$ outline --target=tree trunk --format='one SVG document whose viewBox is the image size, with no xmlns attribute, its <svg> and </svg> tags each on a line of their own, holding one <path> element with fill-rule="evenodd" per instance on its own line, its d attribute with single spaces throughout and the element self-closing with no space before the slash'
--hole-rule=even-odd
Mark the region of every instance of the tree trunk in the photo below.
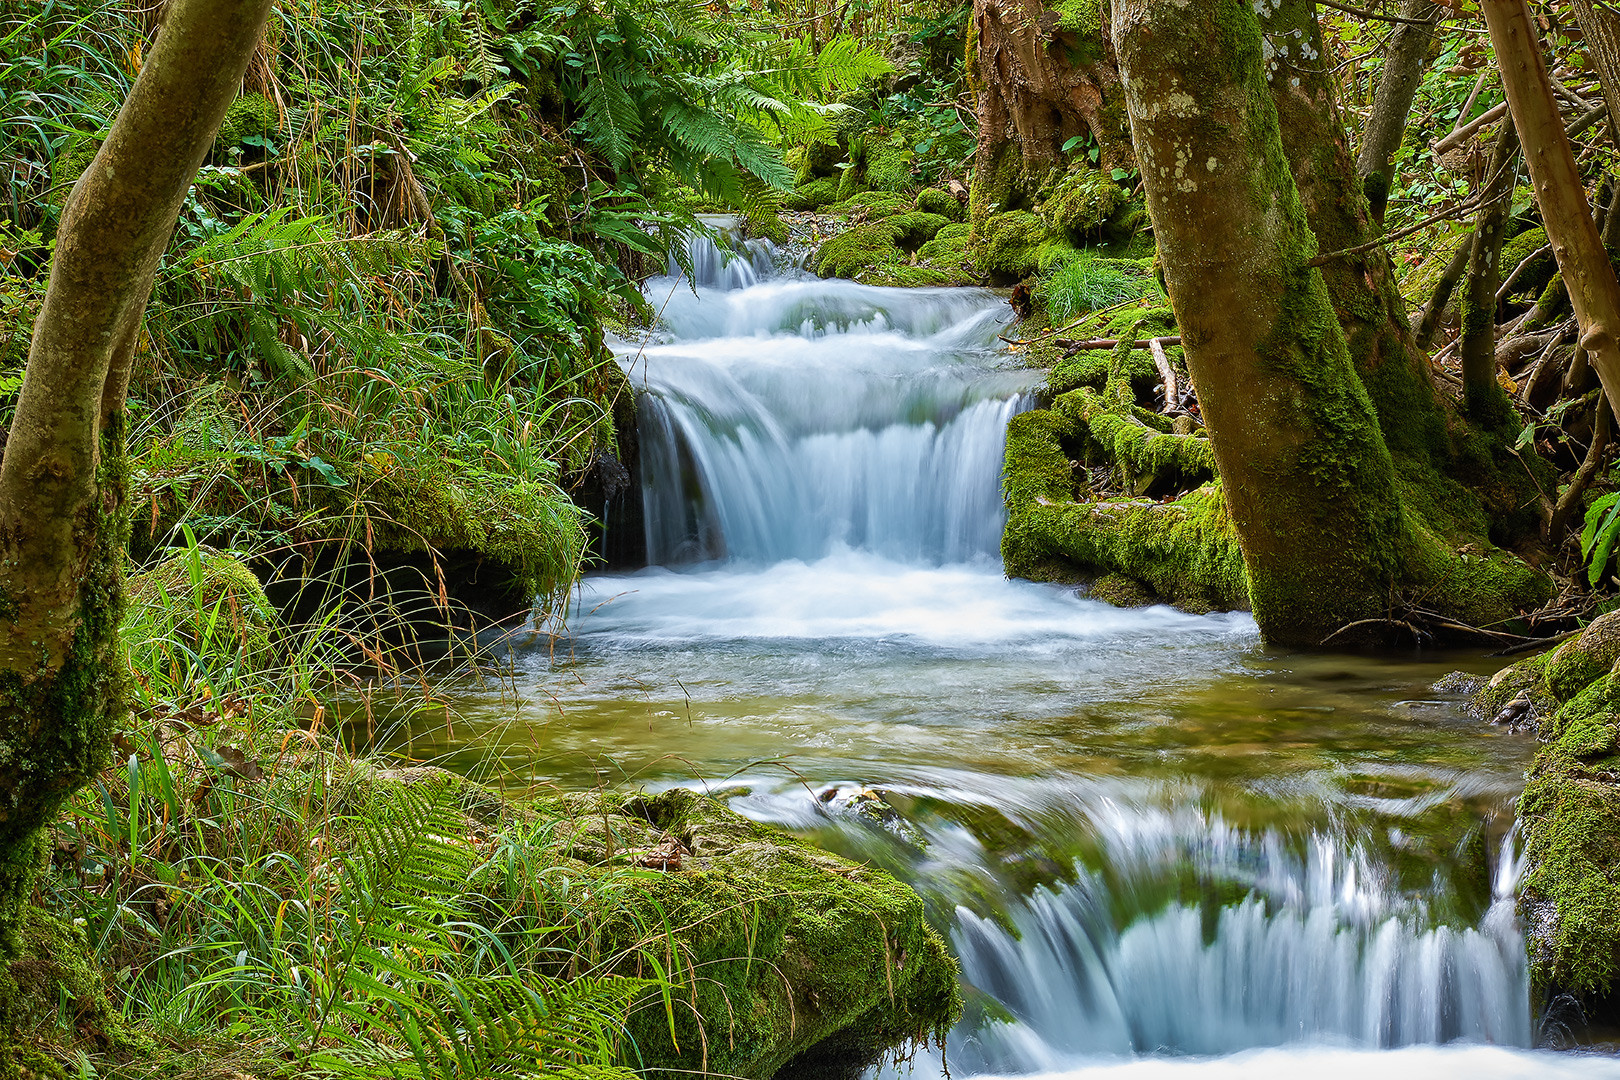
<svg viewBox="0 0 1620 1080">
<path fill-rule="evenodd" d="M 124 714 L 117 640 L 126 539 L 125 397 L 142 315 L 156 269 L 190 184 L 234 98 L 272 0 L 170 0 L 160 34 L 106 140 L 70 196 L 60 224 L 47 292 L 34 331 L 23 385 L 0 470 L 0 617 L 0 681 L 0 919 L 0 947 L 14 951 L 20 915 L 32 889 L 40 831 L 69 796 L 105 764 L 113 726 Z"/>
<path fill-rule="evenodd" d="M 1262 52 L 1261 29 L 1249 0 L 1115 0 L 1113 19 L 1131 125 L 1169 291 L 1249 576 L 1253 612 L 1268 642 L 1316 646 L 1347 622 L 1380 618 L 1390 606 L 1408 530 L 1394 488 L 1394 469 L 1373 408 L 1355 373 L 1321 273 L 1307 264 L 1318 253 L 1315 238 L 1288 167 Z"/>
<path fill-rule="evenodd" d="M 1331 68 L 1326 59 L 1314 0 L 1280 0 L 1264 6 L 1260 22 L 1271 51 L 1265 63 L 1267 80 L 1276 105 L 1285 157 L 1309 222 L 1322 252 L 1356 249 L 1377 240 L 1380 230 L 1371 214 L 1349 145 Z M 1395 456 L 1410 459 L 1429 472 L 1450 470 L 1451 448 L 1446 413 L 1436 395 L 1427 360 L 1416 344 L 1388 249 L 1374 247 L 1328 260 L 1321 271 L 1358 376 L 1374 403 L 1386 444 Z"/>
<path fill-rule="evenodd" d="M 1383 69 L 1370 115 L 1362 133 L 1362 142 L 1357 161 L 1357 172 L 1361 176 L 1373 220 L 1381 229 L 1392 179 L 1392 163 L 1402 143 L 1412 102 L 1425 70 L 1435 27 L 1445 9 L 1429 0 L 1405 0 L 1400 9 L 1401 18 L 1413 21 L 1396 24 L 1390 35 Z"/>
<path fill-rule="evenodd" d="M 1096 142 L 1102 167 L 1129 166 L 1133 157 L 1119 100 L 1122 93 L 1111 45 L 1100 16 L 1068 16 L 1035 0 L 974 0 L 969 76 L 977 95 L 978 138 L 973 189 L 974 217 L 1022 207 L 1052 168 L 1064 163 L 1063 146 L 1072 138 L 1090 135 Z"/>
<path fill-rule="evenodd" d="M 1596 69 L 1609 115 L 1611 138 L 1620 137 L 1620 14 L 1607 4 L 1597 5 L 1591 0 L 1571 0 L 1571 6 L 1581 29 L 1586 51 Z"/>
<path fill-rule="evenodd" d="M 1514 415 L 1497 378 L 1495 329 L 1497 308 L 1496 295 L 1500 281 L 1499 261 L 1509 217 L 1517 169 L 1519 143 L 1511 115 L 1507 117 L 1489 156 L 1470 248 L 1469 272 L 1461 300 L 1461 328 L 1460 355 L 1466 410 L 1471 420 L 1487 428 L 1496 428 L 1511 421 Z"/>
<path fill-rule="evenodd" d="M 1581 332 L 1580 345 L 1589 355 L 1613 410 L 1620 397 L 1620 287 L 1599 236 L 1553 94 L 1525 0 L 1484 0 L 1482 5 L 1515 124 L 1519 134 L 1546 229 Z"/>
</svg>

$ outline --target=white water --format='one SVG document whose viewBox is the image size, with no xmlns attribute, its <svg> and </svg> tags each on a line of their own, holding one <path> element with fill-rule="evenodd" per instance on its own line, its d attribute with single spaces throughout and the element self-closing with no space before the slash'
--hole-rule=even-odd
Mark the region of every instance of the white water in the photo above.
<svg viewBox="0 0 1620 1080">
<path fill-rule="evenodd" d="M 959 1025 L 947 1045 L 952 1076 L 1179 1078 L 1620 1077 L 1614 1058 L 1534 1053 L 1523 945 L 1511 911 L 1518 863 L 1511 844 L 1497 846 L 1491 895 L 1471 910 L 1446 870 L 1418 889 L 1392 867 L 1427 811 L 1472 800 L 1506 808 L 1512 792 L 1488 771 L 1405 765 L 1375 737 L 1337 750 L 1341 729 L 1275 724 L 1306 749 L 1272 763 L 1246 734 L 1243 813 L 1300 816 L 1293 826 L 1230 823 L 1212 804 L 1230 798 L 1229 750 L 1196 726 L 1183 746 L 1176 702 L 1257 661 L 1246 616 L 1193 617 L 1163 608 L 1120 611 L 1050 586 L 1004 580 L 995 556 L 1003 518 L 997 485 L 1005 424 L 1027 401 L 1030 376 L 1000 367 L 993 347 L 1006 305 L 979 290 L 889 290 L 773 272 L 764 244 L 727 263 L 710 244 L 693 244 L 700 288 L 666 278 L 647 290 L 665 318 L 661 337 L 619 353 L 638 390 L 649 571 L 592 578 L 571 627 L 572 647 L 592 677 L 567 693 L 575 708 L 600 702 L 603 720 L 547 733 L 548 744 L 621 764 L 642 743 L 619 703 L 672 683 L 686 702 L 653 711 L 645 727 L 678 730 L 681 759 L 720 778 L 736 763 L 795 754 L 795 767 L 849 780 L 829 802 L 792 783 L 762 783 L 735 808 L 794 828 L 833 830 L 903 874 L 954 917 L 952 940 L 970 996 L 996 1007 Z M 899 834 L 874 838 L 837 812 L 865 784 L 909 798 L 988 807 L 1038 840 L 1032 853 L 990 852 L 962 826 L 919 811 Z M 1007 892 L 1008 873 L 1044 850 L 1083 851 L 1068 879 L 1007 900 L 999 921 L 971 897 Z M 1410 772 L 1429 786 L 1417 797 L 1346 795 L 1347 778 L 1386 771 L 1398 783 Z M 1109 715 L 1101 727 L 1072 719 L 1088 700 Z M 923 1055 L 914 1068 L 930 1076 L 940 1063 Z M 1443 709 L 1423 732 L 1450 724 Z"/>
</svg>

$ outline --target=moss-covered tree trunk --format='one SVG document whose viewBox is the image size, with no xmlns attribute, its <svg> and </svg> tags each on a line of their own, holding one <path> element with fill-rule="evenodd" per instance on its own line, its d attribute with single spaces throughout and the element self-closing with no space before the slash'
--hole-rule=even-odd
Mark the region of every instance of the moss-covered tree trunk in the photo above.
<svg viewBox="0 0 1620 1080">
<path fill-rule="evenodd" d="M 1051 7 L 1038 0 L 975 0 L 968 49 L 969 75 L 975 90 L 978 133 L 973 194 L 976 221 L 988 213 L 1019 208 L 1052 168 L 1064 162 L 1063 146 L 1072 138 L 1090 136 L 1096 141 L 1100 165 L 1128 165 L 1132 156 L 1120 102 L 1121 87 L 1099 3 L 1093 0 Z"/>
<path fill-rule="evenodd" d="M 1477 600 L 1468 566 L 1407 513 L 1398 492 L 1396 471 L 1373 405 L 1358 375 L 1322 271 L 1312 265 L 1319 247 L 1284 147 L 1260 23 L 1249 0 L 1121 0 L 1114 6 L 1113 25 L 1131 123 L 1165 275 L 1249 577 L 1251 604 L 1265 637 L 1277 643 L 1315 646 L 1354 624 L 1387 629 L 1400 616 L 1407 590 L 1424 590 L 1436 606 L 1460 608 Z"/>
<path fill-rule="evenodd" d="M 1497 380 L 1496 345 L 1497 293 L 1501 276 L 1500 259 L 1509 219 L 1518 159 L 1518 140 L 1511 116 L 1504 119 L 1486 166 L 1486 176 L 1471 242 L 1468 273 L 1461 298 L 1461 328 L 1460 355 L 1467 414 L 1473 421 L 1491 429 L 1513 421 L 1513 410 Z"/>
<path fill-rule="evenodd" d="M 34 878 L 41 832 L 67 798 L 105 764 L 112 729 L 123 714 L 117 637 L 125 540 L 125 398 L 145 306 L 157 267 L 193 178 L 235 96 L 272 0 L 170 0 L 157 39 L 115 124 L 65 206 L 43 307 L 34 330 L 24 382 L 0 468 L 0 640 L 3 698 L 0 702 L 0 948 L 12 952 Z"/>
<path fill-rule="evenodd" d="M 1366 197 L 1364 182 L 1351 151 L 1329 59 L 1325 56 L 1315 0 L 1280 0 L 1263 6 L 1260 26 L 1270 49 L 1264 72 L 1276 103 L 1285 156 L 1317 243 L 1323 252 L 1354 251 L 1328 260 L 1321 268 L 1333 307 L 1346 337 L 1353 365 L 1374 403 L 1389 450 L 1429 468 L 1446 455 L 1447 424 L 1426 360 L 1416 345 L 1388 250 L 1371 244 L 1382 230 Z"/>
</svg>

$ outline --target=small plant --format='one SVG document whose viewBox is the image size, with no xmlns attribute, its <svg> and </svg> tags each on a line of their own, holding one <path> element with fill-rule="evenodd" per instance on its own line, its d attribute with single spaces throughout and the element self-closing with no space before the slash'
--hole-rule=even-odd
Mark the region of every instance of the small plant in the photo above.
<svg viewBox="0 0 1620 1080">
<path fill-rule="evenodd" d="M 1054 324 L 1063 323 L 1093 311 L 1155 292 L 1158 287 L 1146 269 L 1136 269 L 1130 264 L 1096 257 L 1084 252 L 1066 253 L 1042 273 L 1036 296 L 1043 300 L 1049 317 Z"/>
<path fill-rule="evenodd" d="M 1612 561 L 1620 541 L 1620 490 L 1597 497 L 1587 508 L 1581 539 L 1581 551 L 1586 562 L 1588 582 L 1594 588 L 1599 584 Z"/>
</svg>

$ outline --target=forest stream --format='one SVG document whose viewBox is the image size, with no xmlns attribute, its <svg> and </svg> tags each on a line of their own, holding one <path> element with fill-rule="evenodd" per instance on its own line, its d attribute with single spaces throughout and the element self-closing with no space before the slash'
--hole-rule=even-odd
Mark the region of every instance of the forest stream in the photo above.
<svg viewBox="0 0 1620 1080">
<path fill-rule="evenodd" d="M 637 389 L 649 569 L 585 579 L 564 630 L 517 638 L 512 679 L 464 684 L 453 698 L 455 723 L 426 718 L 412 732 L 412 754 L 558 787 L 690 785 L 725 792 L 733 809 L 890 870 L 920 890 L 960 960 L 968 1012 L 943 1051 L 951 1076 L 1234 1077 L 1620 1077 L 1615 1058 L 1529 1048 L 1560 1042 L 1558 1008 L 1533 1018 L 1523 944 L 1512 906 L 1520 859 L 1512 809 L 1536 743 L 1474 719 L 1435 682 L 1450 669 L 1490 672 L 1503 662 L 1477 656 L 1300 656 L 1264 649 L 1250 617 L 1108 607 L 1064 587 L 1006 580 L 998 556 L 1001 452 L 1007 419 L 1029 405 L 1036 375 L 1011 365 L 997 337 L 1010 313 L 1002 297 L 977 289 L 898 290 L 816 279 L 778 265 L 763 242 L 729 262 L 706 241 L 692 246 L 701 287 L 667 276 L 646 287 L 663 329 L 646 345 L 619 343 L 619 358 Z M 925 1077 L 942 1073 L 940 1051 L 924 1050 L 909 1067 Z"/>
</svg>

